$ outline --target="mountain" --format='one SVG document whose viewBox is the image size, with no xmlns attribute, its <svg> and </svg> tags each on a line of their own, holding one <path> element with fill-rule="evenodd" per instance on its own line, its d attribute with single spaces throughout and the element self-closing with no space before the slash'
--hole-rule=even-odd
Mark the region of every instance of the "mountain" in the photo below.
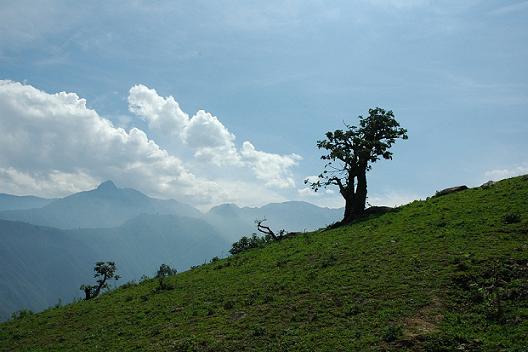
<svg viewBox="0 0 528 352">
<path fill-rule="evenodd" d="M 200 264 L 212 258 L 226 253 L 229 244 L 208 224 L 204 220 L 170 215 L 148 215 L 144 214 L 130 220 L 116 228 L 68 230 L 37 226 L 24 223 L 0 220 L 0 311 L 0 320 L 4 320 L 15 310 L 23 309 L 42 310 L 58 302 L 59 298 L 66 303 L 81 295 L 79 288 L 81 284 L 93 282 L 93 267 L 96 261 L 115 261 L 123 283 L 132 280 L 137 280 L 144 274 L 152 276 L 163 262 L 184 271 L 193 265 Z"/>
<path fill-rule="evenodd" d="M 501 181 L 486 188 L 471 189 L 412 203 L 381 215 L 373 215 L 348 226 L 302 234 L 186 271 L 168 279 L 169 289 L 159 291 L 157 279 L 118 289 L 95 299 L 53 309 L 0 324 L 0 351 L 27 350 L 81 351 L 104 350 L 195 351 L 524 351 L 528 345 L 528 246 L 528 176 Z"/>
<path fill-rule="evenodd" d="M 92 276 L 91 269 L 97 256 L 95 252 L 85 246 L 83 242 L 71 236 L 66 231 L 16 222 L 0 220 L 0 285 L 0 320 L 4 320 L 14 311 L 20 309 L 40 310 L 57 303 L 60 297 L 66 301 L 79 296 L 78 289 L 81 283 Z"/>
<path fill-rule="evenodd" d="M 236 241 L 242 236 L 255 232 L 255 219 L 268 218 L 268 224 L 274 229 L 281 229 L 300 232 L 324 227 L 341 219 L 343 210 L 319 207 L 306 202 L 294 201 L 268 204 L 262 207 L 245 207 L 241 208 L 233 204 L 225 204 L 214 207 L 205 215 L 193 207 L 174 200 L 162 200 L 149 197 L 139 191 L 128 188 L 119 188 L 111 181 L 105 181 L 93 190 L 73 194 L 60 199 L 50 200 L 34 197 L 20 197 L 5 195 L 5 202 L 0 196 L 0 206 L 5 203 L 5 209 L 0 208 L 0 219 L 24 222 L 36 225 L 52 227 L 61 229 L 108 228 L 116 227 L 141 214 L 163 214 L 197 218 L 203 218 L 219 231 L 227 241 Z M 25 204 L 26 208 L 21 206 L 16 204 Z M 26 199 L 24 203 L 21 198 Z"/>
<path fill-rule="evenodd" d="M 48 204 L 54 200 L 32 196 L 19 196 L 7 194 L 0 194 L 0 211 L 9 210 L 18 210 L 35 208 L 39 208 L 44 206 Z"/>
<path fill-rule="evenodd" d="M 171 200 L 162 200 L 151 198 L 136 190 L 127 188 L 118 188 L 112 181 L 106 181 L 93 190 L 77 193 L 60 199 L 50 200 L 34 197 L 19 197 L 6 195 L 2 198 L 9 209 L 0 212 L 0 240 L 3 255 L 0 263 L 4 269 L 0 277 L 0 320 L 14 310 L 25 308 L 40 310 L 54 304 L 61 298 L 66 302 L 79 295 L 78 286 L 92 276 L 90 271 L 96 261 L 111 260 L 116 262 L 123 280 L 137 279 L 144 274 L 152 274 L 162 262 L 182 270 L 203 262 L 213 257 L 227 254 L 230 244 L 244 235 L 255 232 L 254 219 L 266 217 L 274 229 L 284 228 L 290 231 L 300 231 L 322 227 L 339 220 L 342 210 L 323 208 L 304 202 L 290 202 L 270 204 L 260 208 L 241 208 L 231 204 L 222 205 L 214 208 L 205 215 L 190 206 Z M 63 275 L 58 274 L 63 264 L 66 268 Z M 30 208 L 21 210 L 22 205 Z"/>
<path fill-rule="evenodd" d="M 162 263 L 168 264 L 180 270 L 187 270 L 193 265 L 199 265 L 216 256 L 226 255 L 230 245 L 211 225 L 200 219 L 170 215 L 143 214 L 128 221 L 117 228 L 95 229 L 83 229 L 71 231 L 70 235 L 83 241 L 86 247 L 92 249 L 102 258 L 109 258 L 119 264 L 121 276 L 126 280 L 135 280 L 144 274 L 153 275 Z"/>
<path fill-rule="evenodd" d="M 341 220 L 343 215 L 343 209 L 336 209 L 319 207 L 310 203 L 298 201 L 288 201 L 288 202 L 268 204 L 262 207 L 245 207 L 241 208 L 233 204 L 224 204 L 213 208 L 205 215 L 205 219 L 219 229 L 226 239 L 233 241 L 238 240 L 241 236 L 250 234 L 256 231 L 254 220 L 258 219 L 267 219 L 267 224 L 273 229 L 279 230 L 284 229 L 290 232 L 300 232 L 318 229 Z"/>
<path fill-rule="evenodd" d="M 25 222 L 33 224 L 64 229 L 87 228 L 115 227 L 141 214 L 172 214 L 190 217 L 200 217 L 201 213 L 191 206 L 172 200 L 163 200 L 151 198 L 136 190 L 128 188 L 117 188 L 112 181 L 106 181 L 93 190 L 73 194 L 64 198 L 54 200 L 41 208 L 20 210 L 10 210 L 0 212 L 0 219 Z"/>
</svg>

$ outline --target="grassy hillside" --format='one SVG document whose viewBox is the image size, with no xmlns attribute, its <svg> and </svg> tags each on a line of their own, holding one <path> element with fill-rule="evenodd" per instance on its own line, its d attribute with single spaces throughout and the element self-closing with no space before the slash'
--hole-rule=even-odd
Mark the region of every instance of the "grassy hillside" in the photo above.
<svg viewBox="0 0 528 352">
<path fill-rule="evenodd" d="M 521 177 L 500 182 L 488 189 L 473 189 L 411 204 L 393 212 L 338 229 L 304 234 L 185 272 L 171 278 L 172 290 L 157 291 L 156 279 L 124 287 L 91 301 L 85 301 L 14 320 L 0 325 L 0 350 L 47 351 L 51 350 L 82 351 L 345 351 L 413 350 L 420 351 L 526 351 L 528 342 L 528 177 Z"/>
</svg>

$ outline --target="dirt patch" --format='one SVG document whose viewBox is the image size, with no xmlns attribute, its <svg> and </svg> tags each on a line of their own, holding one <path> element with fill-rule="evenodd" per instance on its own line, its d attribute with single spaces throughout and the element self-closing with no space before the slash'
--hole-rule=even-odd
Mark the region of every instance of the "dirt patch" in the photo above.
<svg viewBox="0 0 528 352">
<path fill-rule="evenodd" d="M 443 315 L 440 313 L 443 307 L 441 301 L 436 297 L 434 297 L 429 305 L 422 307 L 414 316 L 406 318 L 403 323 L 404 327 L 403 332 L 404 338 L 411 339 L 416 339 L 421 336 L 428 335 L 437 331 L 438 329 L 438 324 L 443 320 Z"/>
</svg>

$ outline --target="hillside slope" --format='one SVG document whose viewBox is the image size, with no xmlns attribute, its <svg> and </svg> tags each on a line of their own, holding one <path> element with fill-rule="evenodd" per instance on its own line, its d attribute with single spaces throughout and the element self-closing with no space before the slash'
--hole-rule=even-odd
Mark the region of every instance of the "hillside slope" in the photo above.
<svg viewBox="0 0 528 352">
<path fill-rule="evenodd" d="M 79 295 L 78 287 L 88 278 L 92 276 L 91 269 L 95 259 L 99 259 L 96 253 L 85 246 L 83 242 L 69 235 L 66 231 L 16 222 L 0 220 L 0 276 L 0 321 L 7 319 L 14 310 L 25 308 L 35 310 L 41 310 L 55 304 L 61 299 L 68 302 Z"/>
<path fill-rule="evenodd" d="M 16 310 L 27 308 L 36 311 L 46 309 L 60 300 L 67 303 L 81 296 L 80 285 L 89 282 L 93 276 L 92 268 L 97 261 L 111 260 L 116 262 L 122 281 L 138 279 L 143 275 L 152 275 L 163 262 L 181 270 L 189 269 L 192 265 L 200 264 L 214 256 L 225 254 L 230 245 L 209 224 L 200 219 L 165 215 L 151 215 L 143 214 L 115 228 L 68 230 L 37 226 L 19 222 L 0 220 L 0 300 L 0 321 L 5 320 Z"/>
<path fill-rule="evenodd" d="M 157 280 L 148 280 L 138 285 L 124 287 L 91 301 L 85 301 L 0 324 L 0 350 L 151 351 L 370 351 L 390 350 L 431 351 L 523 351 L 528 341 L 528 176 L 502 181 L 487 189 L 474 189 L 413 203 L 396 211 L 333 230 L 305 234 L 208 264 L 171 278 L 174 289 L 159 291 Z"/>
</svg>

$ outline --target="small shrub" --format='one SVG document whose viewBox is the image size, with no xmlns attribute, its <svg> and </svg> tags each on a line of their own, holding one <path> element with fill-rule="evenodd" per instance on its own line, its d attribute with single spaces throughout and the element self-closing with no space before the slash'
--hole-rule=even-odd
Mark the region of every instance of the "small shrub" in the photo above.
<svg viewBox="0 0 528 352">
<path fill-rule="evenodd" d="M 210 261 L 210 263 L 214 263 L 219 261 L 221 259 L 217 256 L 213 257 Z"/>
<path fill-rule="evenodd" d="M 22 319 L 27 317 L 33 315 L 33 313 L 31 310 L 27 309 L 23 309 L 12 313 L 11 315 L 11 319 L 14 320 Z"/>
<path fill-rule="evenodd" d="M 265 294 L 263 298 L 263 302 L 265 303 L 269 303 L 273 302 L 274 299 L 272 295 L 270 294 Z"/>
<path fill-rule="evenodd" d="M 502 219 L 505 224 L 511 224 L 518 223 L 521 221 L 521 217 L 520 214 L 516 213 L 508 213 L 504 215 Z"/>
<path fill-rule="evenodd" d="M 159 282 L 159 286 L 156 290 L 170 290 L 175 288 L 173 284 L 168 283 L 166 280 L 169 277 L 176 275 L 177 271 L 175 268 L 171 268 L 170 266 L 166 264 L 162 264 L 159 269 L 156 276 L 157 277 Z"/>
<path fill-rule="evenodd" d="M 356 304 L 350 304 L 352 305 L 347 305 L 344 310 L 344 314 L 346 317 L 350 317 L 358 315 L 360 312 L 360 307 Z"/>
<path fill-rule="evenodd" d="M 247 306 L 250 306 L 254 304 L 257 300 L 259 296 L 259 292 L 257 291 L 253 291 L 248 295 L 246 300 L 245 302 Z"/>
<path fill-rule="evenodd" d="M 337 259 L 337 258 L 333 253 L 324 257 L 321 263 L 321 267 L 324 268 L 331 266 L 332 266 L 336 263 Z"/>
<path fill-rule="evenodd" d="M 260 326 L 256 326 L 253 330 L 252 328 L 252 336 L 257 337 L 264 336 L 266 333 L 266 331 L 264 327 Z"/>
<path fill-rule="evenodd" d="M 263 247 L 269 243 L 273 241 L 270 235 L 263 236 L 259 236 L 253 233 L 251 237 L 244 236 L 238 241 L 232 244 L 232 247 L 229 252 L 233 255 L 246 251 L 253 248 L 259 248 Z"/>
<path fill-rule="evenodd" d="M 223 307 L 225 310 L 229 310 L 234 308 L 234 302 L 230 300 L 226 301 L 223 305 Z"/>
<path fill-rule="evenodd" d="M 282 268 L 280 267 L 285 267 L 288 262 L 289 261 L 285 258 L 281 258 L 275 263 L 276 267 Z"/>
<path fill-rule="evenodd" d="M 402 336 L 403 332 L 403 330 L 401 326 L 397 325 L 390 325 L 384 330 L 383 335 L 383 340 L 387 342 L 393 342 L 397 340 Z"/>
<path fill-rule="evenodd" d="M 125 284 L 121 285 L 121 289 L 126 289 L 137 286 L 137 283 L 133 280 L 126 282 Z"/>
</svg>

